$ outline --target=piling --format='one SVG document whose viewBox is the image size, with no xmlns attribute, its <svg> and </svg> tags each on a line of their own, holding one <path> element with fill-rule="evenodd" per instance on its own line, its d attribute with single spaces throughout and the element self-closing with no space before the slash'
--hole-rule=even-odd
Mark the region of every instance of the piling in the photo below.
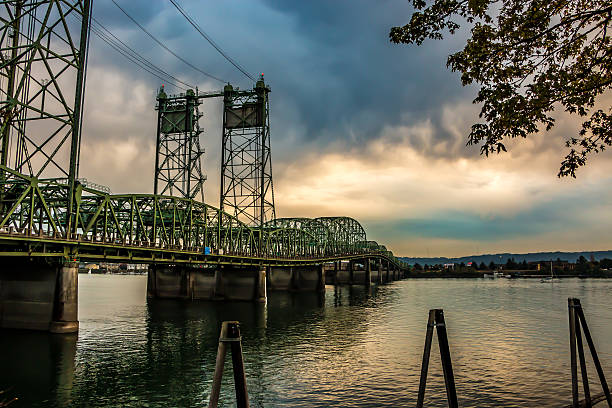
<svg viewBox="0 0 612 408">
<path fill-rule="evenodd" d="M 569 329 L 570 335 L 570 350 L 571 366 L 572 388 L 572 408 L 591 407 L 595 402 L 604 401 L 601 395 L 591 398 L 585 357 L 582 336 L 583 331 L 595 367 L 599 377 L 603 392 L 603 396 L 607 402 L 609 408 L 612 408 L 612 400 L 608 386 L 587 324 L 579 298 L 568 298 Z M 578 388 L 577 359 L 577 354 L 580 363 L 581 373 L 581 377 L 583 384 L 584 400 L 580 401 Z"/>
<path fill-rule="evenodd" d="M 234 378 L 236 401 L 237 408 L 249 408 L 249 403 L 248 396 L 242 351 L 239 322 L 235 321 L 226 321 L 222 323 L 219 342 L 212 387 L 209 402 L 209 408 L 217 408 L 220 393 L 223 371 L 228 344 L 232 354 L 232 363 Z"/>
<path fill-rule="evenodd" d="M 444 316 L 442 309 L 432 309 L 429 312 L 421 371 L 417 404 L 417 408 L 422 408 L 424 400 L 431 347 L 433 338 L 433 329 L 436 328 L 445 383 L 448 404 L 449 408 L 458 408 L 458 402 L 450 352 Z"/>
</svg>

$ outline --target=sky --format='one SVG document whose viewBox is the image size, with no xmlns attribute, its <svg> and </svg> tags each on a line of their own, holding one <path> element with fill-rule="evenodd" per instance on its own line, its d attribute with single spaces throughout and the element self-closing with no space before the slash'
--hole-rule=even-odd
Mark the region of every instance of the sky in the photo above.
<svg viewBox="0 0 612 408">
<path fill-rule="evenodd" d="M 467 35 L 464 31 L 440 41 L 425 42 L 421 47 L 391 44 L 388 39 L 389 28 L 407 23 L 412 12 L 407 0 L 314 0 L 301 2 L 253 0 L 213 1 L 179 0 L 180 4 L 230 56 L 254 76 L 262 72 L 270 88 L 271 142 L 276 210 L 279 217 L 349 216 L 361 221 L 369 238 L 383 244 L 400 256 L 458 256 L 503 252 L 612 250 L 612 153 L 606 152 L 590 160 L 575 180 L 555 176 L 566 151 L 564 141 L 577 133 L 579 121 L 559 111 L 555 128 L 525 140 L 507 142 L 508 153 L 488 158 L 480 156 L 478 147 L 465 146 L 470 126 L 478 120 L 479 107 L 472 104 L 477 88 L 461 86 L 459 76 L 446 68 L 447 55 L 460 49 Z M 114 193 L 152 193 L 156 134 L 155 96 L 162 81 L 132 64 L 93 34 L 90 45 L 86 90 L 80 176 L 111 188 Z M 124 9 L 175 52 L 195 66 L 244 89 L 254 85 L 219 54 L 193 29 L 168 0 L 116 0 Z M 174 76 L 205 91 L 222 89 L 223 84 L 207 78 L 162 49 L 135 25 L 109 0 L 94 1 L 94 17 L 123 41 Z M 202 165 L 208 177 L 205 187 L 205 202 L 218 207 L 221 140 L 221 100 L 204 102 L 201 143 L 206 151 Z M 166 83 L 167 93 L 180 92 Z M 604 100 L 610 106 L 611 94 Z"/>
</svg>

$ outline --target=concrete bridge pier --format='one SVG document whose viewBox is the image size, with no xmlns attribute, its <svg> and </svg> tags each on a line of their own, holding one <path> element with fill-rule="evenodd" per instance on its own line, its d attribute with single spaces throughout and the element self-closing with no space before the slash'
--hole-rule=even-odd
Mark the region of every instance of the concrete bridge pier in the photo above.
<svg viewBox="0 0 612 408">
<path fill-rule="evenodd" d="M 333 268 L 327 268 L 326 273 L 328 281 L 334 285 L 362 285 L 369 286 L 373 284 L 378 285 L 391 282 L 396 280 L 403 279 L 404 273 L 389 262 L 381 259 L 364 259 L 362 260 L 352 260 L 348 262 L 334 262 Z"/>
<path fill-rule="evenodd" d="M 0 328 L 11 329 L 23 329 L 47 331 L 54 333 L 70 333 L 77 332 L 79 327 L 78 318 L 78 263 L 57 261 L 47 262 L 43 260 L 19 259 L 0 259 Z"/>
<path fill-rule="evenodd" d="M 197 268 L 189 266 L 175 265 L 150 265 L 148 273 L 147 294 L 148 298 L 165 298 L 199 300 L 253 301 L 260 302 L 266 302 L 267 295 L 266 286 L 266 269 L 259 267 L 244 267 L 222 266 Z"/>
<path fill-rule="evenodd" d="M 339 261 L 334 261 L 333 264 L 333 268 L 327 276 L 331 277 L 330 284 L 331 284 L 335 286 L 338 284 L 338 274 L 341 268 L 341 262 Z"/>
<path fill-rule="evenodd" d="M 333 270 L 327 270 L 328 281 L 335 286 L 339 285 L 348 284 L 352 283 L 352 278 L 351 278 L 353 274 L 351 270 L 352 264 L 347 262 L 336 261 L 334 264 Z"/>
<path fill-rule="evenodd" d="M 326 283 L 326 276 L 323 264 L 319 265 L 286 267 L 269 267 L 268 287 L 272 290 L 295 291 L 313 291 L 324 292 Z"/>
<path fill-rule="evenodd" d="M 389 262 L 386 262 L 385 275 L 385 283 L 386 283 L 390 282 L 392 277 L 390 271 L 390 267 Z"/>
</svg>

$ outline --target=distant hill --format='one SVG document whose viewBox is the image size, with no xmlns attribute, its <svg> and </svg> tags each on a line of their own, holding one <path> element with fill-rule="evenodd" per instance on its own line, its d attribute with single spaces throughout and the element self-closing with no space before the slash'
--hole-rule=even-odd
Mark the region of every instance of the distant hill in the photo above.
<svg viewBox="0 0 612 408">
<path fill-rule="evenodd" d="M 529 262 L 536 261 L 548 260 L 560 258 L 562 260 L 574 263 L 580 256 L 584 256 L 588 261 L 592 257 L 598 261 L 604 258 L 612 259 L 612 250 L 607 251 L 577 252 L 541 252 L 521 254 L 505 253 L 468 256 L 455 258 L 439 257 L 401 257 L 399 258 L 411 264 L 418 263 L 422 265 L 426 264 L 430 265 L 437 264 L 469 262 L 471 261 L 479 263 L 483 262 L 488 265 L 491 261 L 497 264 L 504 264 L 513 257 L 515 262 L 521 262 L 525 261 Z"/>
</svg>

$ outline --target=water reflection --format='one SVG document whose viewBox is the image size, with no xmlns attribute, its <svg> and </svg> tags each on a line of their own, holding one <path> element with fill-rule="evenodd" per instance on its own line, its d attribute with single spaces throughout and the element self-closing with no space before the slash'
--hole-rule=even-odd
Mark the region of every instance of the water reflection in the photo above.
<svg viewBox="0 0 612 408">
<path fill-rule="evenodd" d="M 80 281 L 80 332 L 78 338 L 25 332 L 0 332 L 1 359 L 0 386 L 15 385 L 14 393 L 22 399 L 15 407 L 112 406 L 206 406 L 210 390 L 221 321 L 234 319 L 241 322 L 246 375 L 252 407 L 394 407 L 415 405 L 428 308 L 444 307 L 460 404 L 465 407 L 560 406 L 570 401 L 569 362 L 567 339 L 567 296 L 580 296 L 606 374 L 612 379 L 612 310 L 609 306 L 612 282 L 568 280 L 552 286 L 529 281 L 439 280 L 403 281 L 380 287 L 328 286 L 325 294 L 270 292 L 267 305 L 256 303 L 227 303 L 162 300 L 145 301 L 146 280 L 139 277 L 83 277 Z M 437 347 L 433 347 L 425 406 L 445 407 L 442 372 Z M 227 364 L 220 403 L 224 406 L 234 406 L 232 373 Z"/>
<path fill-rule="evenodd" d="M 6 390 L 7 399 L 17 397 L 18 401 L 11 406 L 30 406 L 41 401 L 57 406 L 69 406 L 71 402 L 71 391 L 73 387 L 75 368 L 75 358 L 77 347 L 77 334 L 59 335 L 25 331 L 6 331 L 0 331 L 0 390 Z"/>
</svg>

